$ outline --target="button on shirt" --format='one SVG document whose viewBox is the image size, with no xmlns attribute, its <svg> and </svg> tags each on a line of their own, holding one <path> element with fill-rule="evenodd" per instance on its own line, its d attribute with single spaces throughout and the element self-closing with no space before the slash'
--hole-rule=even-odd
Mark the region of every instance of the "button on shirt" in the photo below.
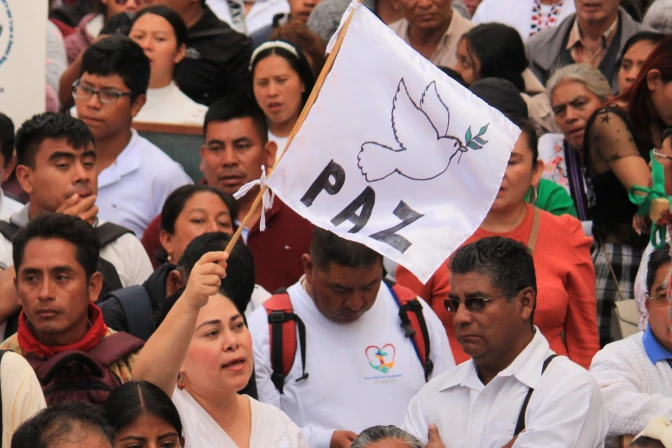
<svg viewBox="0 0 672 448">
<path fill-rule="evenodd" d="M 602 447 L 607 430 L 607 421 L 598 385 L 588 372 L 565 357 L 554 357 L 542 377 L 541 372 L 544 361 L 553 353 L 540 331 L 535 326 L 535 334 L 532 340 L 513 362 L 485 386 L 479 378 L 473 360 L 467 361 L 431 381 L 411 400 L 405 420 L 405 429 L 427 443 L 428 424 L 437 424 L 445 448 L 500 448 L 513 438 L 516 424 L 525 397 L 530 387 L 535 389 L 529 402 L 525 416 L 526 431 L 518 436 L 514 448 L 578 447 L 583 448 Z"/>
<path fill-rule="evenodd" d="M 272 372 L 270 359 L 269 326 L 265 308 L 255 310 L 249 319 L 249 327 L 253 339 L 256 377 L 259 400 L 279 407 L 302 429 L 311 448 L 329 448 L 334 430 L 348 430 L 358 433 L 373 425 L 401 425 L 409 401 L 425 383 L 424 370 L 410 339 L 406 338 L 400 325 L 399 308 L 386 285 L 381 284 L 376 300 L 372 308 L 356 321 L 348 324 L 340 324 L 327 319 L 317 308 L 299 281 L 288 289 L 294 311 L 306 325 L 306 373 L 310 374 L 307 379 L 297 382 L 302 373 L 300 353 L 298 349 L 291 371 L 285 380 L 284 394 L 280 395 L 270 378 Z M 430 339 L 430 358 L 435 364 L 434 375 L 438 375 L 455 365 L 444 328 L 429 306 L 421 301 Z"/>
<path fill-rule="evenodd" d="M 453 9 L 452 19 L 448 28 L 442 37 L 435 51 L 430 60 L 434 64 L 438 66 L 444 66 L 449 68 L 453 68 L 457 62 L 456 52 L 461 36 L 476 25 L 461 16 L 458 12 Z M 409 23 L 405 18 L 390 24 L 390 28 L 410 46 L 410 41 L 408 35 Z"/>
<path fill-rule="evenodd" d="M 192 182 L 181 166 L 157 147 L 133 130 L 130 142 L 117 158 L 114 163 L 103 170 L 98 177 L 98 192 L 96 204 L 99 208 L 99 219 L 121 225 L 133 231 L 141 239 L 145 229 L 154 217 L 160 213 L 167 196 L 177 188 Z"/>
<path fill-rule="evenodd" d="M 667 362 L 672 359 L 672 353 L 661 345 L 647 324 L 646 330 L 619 341 L 609 344 L 595 355 L 590 370 L 600 386 L 609 422 L 608 437 L 606 441 L 608 447 L 618 447 L 618 437 L 622 435 L 636 435 L 656 416 L 672 417 L 672 368 Z"/>
</svg>

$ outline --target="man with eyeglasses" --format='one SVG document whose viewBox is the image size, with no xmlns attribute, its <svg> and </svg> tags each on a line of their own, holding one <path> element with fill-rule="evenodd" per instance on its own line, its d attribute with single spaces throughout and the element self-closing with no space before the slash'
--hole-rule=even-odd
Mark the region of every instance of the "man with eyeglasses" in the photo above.
<svg viewBox="0 0 672 448">
<path fill-rule="evenodd" d="M 636 277 L 634 287 L 635 302 L 640 315 L 639 330 L 645 330 L 649 314 L 647 304 L 646 295 L 648 291 L 647 285 L 648 271 L 648 260 L 655 248 L 649 243 L 644 251 Z M 661 148 L 653 149 L 652 158 L 661 164 L 664 172 L 665 194 L 669 196 L 672 195 L 672 128 L 668 128 L 663 132 Z M 666 237 L 668 243 L 671 241 L 669 232 Z"/>
<path fill-rule="evenodd" d="M 75 99 L 75 113 L 90 129 L 96 141 L 96 168 L 99 174 L 97 203 L 100 218 L 129 228 L 140 238 L 150 221 L 159 214 L 168 195 L 178 187 L 192 182 L 181 166 L 154 145 L 131 129 L 131 122 L 146 102 L 146 92 L 149 84 L 150 66 L 148 58 L 138 44 L 126 36 L 114 35 L 105 38 L 91 45 L 84 53 L 80 77 L 73 86 L 73 95 Z"/>
<path fill-rule="evenodd" d="M 255 371 L 259 400 L 279 407 L 302 429 L 311 448 L 348 448 L 359 432 L 374 425 L 401 425 L 408 402 L 426 382 L 455 365 L 443 325 L 429 306 L 419 299 L 400 308 L 404 293 L 415 299 L 415 294 L 404 288 L 390 287 L 382 281 L 383 275 L 382 256 L 364 245 L 344 239 L 316 226 L 308 254 L 303 255 L 304 276 L 286 291 L 287 296 L 275 295 L 249 317 L 249 326 L 254 345 Z M 291 328 L 283 323 L 284 316 L 292 316 L 291 323 L 297 322 L 299 336 L 293 345 L 296 349 L 290 352 L 291 342 L 280 340 L 282 350 L 278 350 L 277 329 Z M 428 337 L 423 349 L 411 333 L 412 325 L 405 320 L 408 316 L 426 323 L 414 333 L 423 338 Z M 284 311 L 270 311 L 283 297 L 286 301 Z M 277 355 L 292 362 L 277 363 Z M 425 353 L 425 360 L 420 360 L 419 352 Z"/>
<path fill-rule="evenodd" d="M 462 348 L 472 358 L 427 384 L 411 401 L 405 419 L 405 429 L 435 447 L 477 447 L 481 448 L 524 447 L 601 447 L 608 428 L 599 388 L 590 374 L 564 356 L 556 356 L 539 330 L 533 323 L 537 288 L 532 254 L 524 244 L 507 238 L 487 237 L 459 248 L 450 258 L 451 290 L 445 305 L 452 314 L 456 337 Z"/>
<path fill-rule="evenodd" d="M 670 248 L 666 243 L 662 248 L 654 250 L 646 260 L 648 267 L 646 278 L 646 308 L 648 312 L 648 323 L 645 330 L 622 340 L 607 345 L 595 355 L 590 371 L 596 379 L 601 389 L 607 413 L 609 425 L 606 447 L 618 447 L 618 437 L 625 435 L 635 435 L 642 431 L 654 417 L 663 416 L 668 419 L 672 418 L 672 320 L 670 315 L 669 280 L 671 263 Z"/>
</svg>

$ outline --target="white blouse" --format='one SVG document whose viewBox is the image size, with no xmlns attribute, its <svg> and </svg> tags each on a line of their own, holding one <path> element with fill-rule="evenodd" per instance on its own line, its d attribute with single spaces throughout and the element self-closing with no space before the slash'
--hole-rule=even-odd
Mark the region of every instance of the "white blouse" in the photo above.
<svg viewBox="0 0 672 448">
<path fill-rule="evenodd" d="M 249 397 L 251 411 L 251 423 L 250 448 L 265 448 L 269 447 L 282 448 L 308 448 L 308 445 L 299 427 L 294 424 L 285 413 L 274 406 L 260 402 Z M 186 390 L 180 390 L 176 387 L 173 393 L 172 399 L 180 415 L 184 430 L 185 448 L 237 448 L 236 444 L 228 435 Z"/>
<path fill-rule="evenodd" d="M 148 89 L 146 103 L 133 121 L 140 122 L 171 124 L 186 124 L 202 126 L 207 109 L 206 106 L 196 103 L 183 93 L 173 81 L 167 86 L 162 88 Z"/>
</svg>

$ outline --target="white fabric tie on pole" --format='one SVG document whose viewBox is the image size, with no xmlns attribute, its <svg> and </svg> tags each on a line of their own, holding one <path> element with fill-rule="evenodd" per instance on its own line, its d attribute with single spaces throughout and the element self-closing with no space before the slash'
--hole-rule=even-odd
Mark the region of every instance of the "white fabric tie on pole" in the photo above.
<svg viewBox="0 0 672 448">
<path fill-rule="evenodd" d="M 260 220 L 260 231 L 264 231 L 266 227 L 266 223 L 265 210 L 271 209 L 275 195 L 268 187 L 265 167 L 261 166 L 262 172 L 260 179 L 251 181 L 242 186 L 233 196 L 237 201 L 244 196 L 255 187 L 258 186 L 263 190 L 261 215 Z"/>
</svg>

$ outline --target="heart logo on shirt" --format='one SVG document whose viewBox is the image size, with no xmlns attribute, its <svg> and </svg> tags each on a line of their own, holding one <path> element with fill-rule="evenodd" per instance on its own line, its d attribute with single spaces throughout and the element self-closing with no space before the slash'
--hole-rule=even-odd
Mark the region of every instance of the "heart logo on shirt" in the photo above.
<svg viewBox="0 0 672 448">
<path fill-rule="evenodd" d="M 388 373 L 394 366 L 396 352 L 396 348 L 391 344 L 386 344 L 381 348 L 377 346 L 368 346 L 365 351 L 368 362 L 371 367 L 383 373 Z"/>
</svg>

